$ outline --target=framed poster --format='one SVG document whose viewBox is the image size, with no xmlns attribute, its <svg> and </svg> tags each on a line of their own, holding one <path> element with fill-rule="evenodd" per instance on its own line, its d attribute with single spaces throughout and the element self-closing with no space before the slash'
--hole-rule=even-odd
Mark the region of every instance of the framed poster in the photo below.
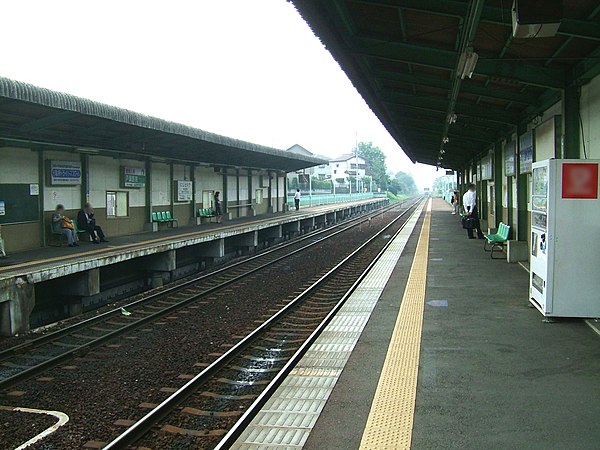
<svg viewBox="0 0 600 450">
<path fill-rule="evenodd" d="M 50 186 L 63 185 L 61 186 L 76 185 L 80 185 L 82 178 L 82 170 L 80 161 L 61 161 L 51 160 L 47 162 L 47 179 Z"/>
<path fill-rule="evenodd" d="M 488 153 L 488 155 L 482 158 L 481 163 L 481 180 L 493 180 L 493 153 Z"/>
<path fill-rule="evenodd" d="M 191 201 L 193 197 L 193 182 L 185 180 L 175 180 L 176 201 L 180 202 L 184 202 Z"/>
<path fill-rule="evenodd" d="M 146 184 L 146 178 L 145 169 L 143 168 L 128 167 L 122 166 L 121 169 L 121 188 L 144 188 Z"/>
<path fill-rule="evenodd" d="M 533 131 L 529 131 L 519 137 L 519 148 L 520 146 L 519 157 L 520 167 L 519 174 L 526 174 L 531 173 L 532 169 L 533 155 L 534 150 Z"/>
<path fill-rule="evenodd" d="M 512 140 L 506 143 L 504 149 L 504 162 L 505 176 L 516 176 L 516 141 Z"/>
</svg>

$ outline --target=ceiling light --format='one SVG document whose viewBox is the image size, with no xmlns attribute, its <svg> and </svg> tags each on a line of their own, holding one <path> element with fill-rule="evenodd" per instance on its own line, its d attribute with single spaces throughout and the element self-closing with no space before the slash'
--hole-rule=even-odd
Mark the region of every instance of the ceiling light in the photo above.
<svg viewBox="0 0 600 450">
<path fill-rule="evenodd" d="M 449 142 L 449 138 L 447 136 L 443 138 L 443 142 L 444 144 Z"/>
<path fill-rule="evenodd" d="M 476 65 L 479 57 L 478 54 L 473 51 L 473 48 L 469 47 L 461 54 L 458 62 L 457 71 L 457 77 L 463 79 L 466 77 L 471 78 L 473 74 Z"/>
<path fill-rule="evenodd" d="M 456 123 L 457 117 L 457 115 L 453 113 L 448 115 L 448 122 L 449 124 L 453 124 Z"/>
</svg>

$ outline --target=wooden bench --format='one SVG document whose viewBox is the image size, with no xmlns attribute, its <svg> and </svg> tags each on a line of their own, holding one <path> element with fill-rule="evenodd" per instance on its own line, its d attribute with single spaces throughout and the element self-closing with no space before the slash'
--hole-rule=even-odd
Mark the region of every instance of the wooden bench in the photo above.
<svg viewBox="0 0 600 450">
<path fill-rule="evenodd" d="M 498 249 L 503 250 L 505 244 L 508 240 L 509 230 L 510 232 L 510 227 L 502 222 L 499 225 L 497 233 L 493 234 L 488 234 L 484 235 L 485 239 L 484 246 L 484 251 L 490 251 L 490 255 L 492 259 L 500 259 L 493 257 L 494 249 Z M 492 245 L 490 249 L 487 248 L 488 245 Z"/>
</svg>

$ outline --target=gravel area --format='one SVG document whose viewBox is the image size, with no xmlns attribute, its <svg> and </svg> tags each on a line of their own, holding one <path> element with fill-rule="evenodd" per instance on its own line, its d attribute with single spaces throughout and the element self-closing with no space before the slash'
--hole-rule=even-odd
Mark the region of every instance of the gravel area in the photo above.
<svg viewBox="0 0 600 450">
<path fill-rule="evenodd" d="M 5 449 L 13 449 L 26 442 L 57 422 L 57 418 L 44 414 L 29 413 L 16 411 L 9 411 L 0 409 L 0 448 Z"/>
<path fill-rule="evenodd" d="M 374 218 L 370 227 L 355 228 L 271 267 L 207 298 L 178 311 L 103 347 L 48 371 L 36 379 L 25 382 L 11 389 L 24 392 L 19 398 L 0 392 L 0 404 L 60 410 L 71 416 L 70 422 L 43 442 L 30 448 L 47 449 L 80 448 L 89 441 L 107 442 L 126 429 L 123 420 L 137 420 L 146 413 L 148 405 L 162 401 L 175 389 L 184 384 L 190 376 L 202 370 L 203 365 L 215 359 L 272 313 L 310 283 L 313 279 L 326 271 L 392 218 L 392 213 L 386 213 L 383 218 Z"/>
</svg>

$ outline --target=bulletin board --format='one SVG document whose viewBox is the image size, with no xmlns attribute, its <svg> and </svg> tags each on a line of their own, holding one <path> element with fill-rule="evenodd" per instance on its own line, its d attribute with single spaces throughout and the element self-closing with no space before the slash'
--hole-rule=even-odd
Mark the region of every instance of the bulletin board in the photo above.
<svg viewBox="0 0 600 450">
<path fill-rule="evenodd" d="M 0 184 L 0 224 L 4 224 L 26 222 L 31 222 L 40 220 L 39 204 L 40 198 L 38 184 Z"/>
</svg>

